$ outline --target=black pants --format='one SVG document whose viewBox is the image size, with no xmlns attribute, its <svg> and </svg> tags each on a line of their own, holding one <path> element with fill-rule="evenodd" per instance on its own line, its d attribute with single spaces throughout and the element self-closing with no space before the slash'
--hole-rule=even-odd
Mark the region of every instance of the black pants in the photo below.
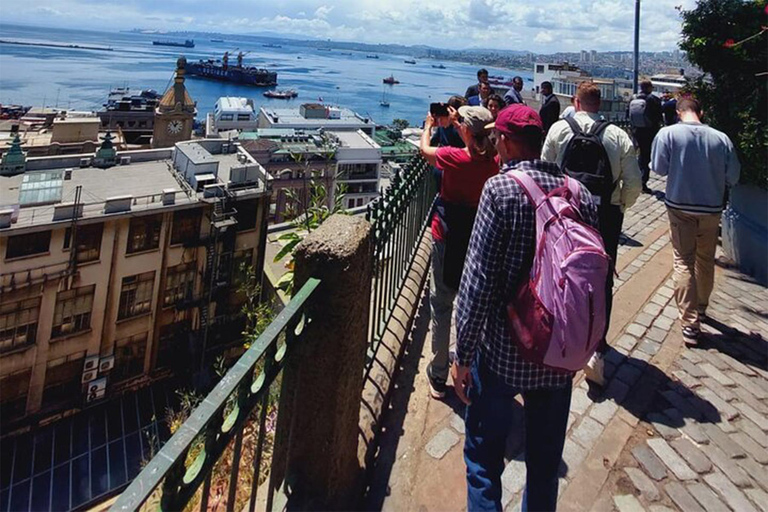
<svg viewBox="0 0 768 512">
<path fill-rule="evenodd" d="M 619 240 L 624 216 L 619 205 L 599 205 L 598 212 L 599 230 L 603 239 L 606 252 L 612 260 L 608 278 L 606 281 L 606 324 L 605 333 L 598 349 L 602 354 L 608 348 L 606 337 L 608 329 L 610 325 L 610 319 L 612 308 L 614 271 L 616 263 Z"/>
<path fill-rule="evenodd" d="M 653 140 L 657 132 L 657 130 L 653 128 L 636 128 L 632 130 L 634 138 L 639 150 L 638 161 L 639 166 L 642 173 L 642 182 L 643 186 L 646 186 L 650 176 L 650 171 L 651 149 Z"/>
</svg>

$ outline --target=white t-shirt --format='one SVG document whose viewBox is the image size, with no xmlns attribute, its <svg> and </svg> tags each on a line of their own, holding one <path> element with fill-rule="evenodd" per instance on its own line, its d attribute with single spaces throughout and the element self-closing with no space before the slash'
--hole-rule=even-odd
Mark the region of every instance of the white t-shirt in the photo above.
<svg viewBox="0 0 768 512">
<path fill-rule="evenodd" d="M 576 111 L 574 106 L 573 105 L 569 105 L 560 115 L 560 119 L 564 119 L 568 117 L 572 117 L 575 115 Z"/>
</svg>

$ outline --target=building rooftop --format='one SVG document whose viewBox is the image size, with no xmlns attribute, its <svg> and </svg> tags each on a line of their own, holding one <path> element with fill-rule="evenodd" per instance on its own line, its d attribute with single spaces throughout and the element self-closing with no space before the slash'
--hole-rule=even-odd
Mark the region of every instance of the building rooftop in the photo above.
<svg viewBox="0 0 768 512">
<path fill-rule="evenodd" d="M 360 131 L 329 131 L 328 133 L 335 137 L 339 142 L 342 147 L 352 149 L 381 149 L 380 145 L 375 142 L 372 138 Z"/>
<path fill-rule="evenodd" d="M 235 112 L 248 113 L 253 112 L 253 106 L 251 101 L 243 97 L 220 97 L 217 102 L 217 104 L 220 110 L 228 112 Z"/>
<path fill-rule="evenodd" d="M 307 118 L 301 115 L 300 111 L 300 107 L 292 108 L 275 108 L 261 107 L 260 111 L 273 125 L 320 127 L 346 126 L 355 125 L 362 127 L 370 127 L 371 121 L 349 109 L 345 108 L 335 108 L 340 114 L 338 118 Z"/>
</svg>

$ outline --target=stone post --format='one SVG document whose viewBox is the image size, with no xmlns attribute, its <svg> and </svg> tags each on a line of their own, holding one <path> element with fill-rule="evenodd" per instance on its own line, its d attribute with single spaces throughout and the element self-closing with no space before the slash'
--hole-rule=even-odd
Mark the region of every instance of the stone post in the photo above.
<svg viewBox="0 0 768 512">
<path fill-rule="evenodd" d="M 366 354 L 372 272 L 371 225 L 363 218 L 334 214 L 298 246 L 295 255 L 295 290 L 299 290 L 309 277 L 321 279 L 321 285 L 312 298 L 308 310 L 312 321 L 304 327 L 302 343 L 293 351 L 289 348 L 283 379 L 274 456 L 277 463 L 275 487 L 281 487 L 289 510 L 348 510 L 357 508 L 362 492 L 362 465 L 358 458 L 358 423 Z"/>
</svg>

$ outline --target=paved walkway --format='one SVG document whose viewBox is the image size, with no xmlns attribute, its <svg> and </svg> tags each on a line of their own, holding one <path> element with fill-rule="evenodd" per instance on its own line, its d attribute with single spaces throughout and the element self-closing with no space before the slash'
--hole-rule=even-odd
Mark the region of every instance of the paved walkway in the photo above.
<svg viewBox="0 0 768 512">
<path fill-rule="evenodd" d="M 656 195 L 644 195 L 625 217 L 623 245 L 620 249 L 614 311 L 609 337 L 613 350 L 607 355 L 609 383 L 600 397 L 590 393 L 581 373 L 576 378 L 561 472 L 559 510 L 570 511 L 753 511 L 768 512 L 768 379 L 766 343 L 768 336 L 768 291 L 735 270 L 718 266 L 705 340 L 697 350 L 684 349 L 676 317 L 671 278 L 672 254 L 661 191 L 665 182 L 651 180 Z M 429 311 L 423 304 L 402 368 L 382 437 L 381 450 L 370 488 L 368 508 L 390 510 L 462 510 L 466 508 L 465 466 L 463 460 L 463 407 L 453 394 L 444 402 L 429 399 L 425 371 L 430 352 Z M 505 457 L 508 463 L 502 478 L 505 510 L 518 510 L 525 478 L 522 409 L 510 434 Z"/>
</svg>

